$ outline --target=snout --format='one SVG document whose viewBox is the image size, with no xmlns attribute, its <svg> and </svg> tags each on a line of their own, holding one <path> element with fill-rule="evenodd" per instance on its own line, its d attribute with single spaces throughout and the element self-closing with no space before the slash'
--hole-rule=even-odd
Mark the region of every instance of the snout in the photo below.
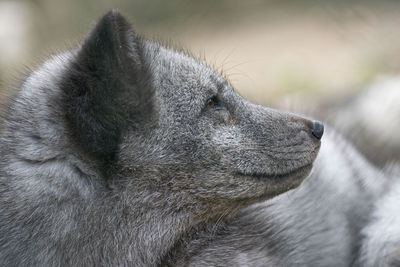
<svg viewBox="0 0 400 267">
<path fill-rule="evenodd" d="M 318 121 L 314 121 L 313 124 L 312 129 L 311 131 L 313 136 L 319 140 L 322 138 L 324 131 L 324 126 L 322 122 Z"/>
</svg>

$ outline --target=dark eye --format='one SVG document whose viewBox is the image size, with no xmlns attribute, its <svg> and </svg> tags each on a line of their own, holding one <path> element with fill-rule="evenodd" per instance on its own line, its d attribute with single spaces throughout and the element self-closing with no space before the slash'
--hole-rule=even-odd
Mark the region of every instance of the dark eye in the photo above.
<svg viewBox="0 0 400 267">
<path fill-rule="evenodd" d="M 211 98 L 209 98 L 206 102 L 206 107 L 209 109 L 214 109 L 218 107 L 219 106 L 219 102 L 216 96 L 215 96 Z"/>
</svg>

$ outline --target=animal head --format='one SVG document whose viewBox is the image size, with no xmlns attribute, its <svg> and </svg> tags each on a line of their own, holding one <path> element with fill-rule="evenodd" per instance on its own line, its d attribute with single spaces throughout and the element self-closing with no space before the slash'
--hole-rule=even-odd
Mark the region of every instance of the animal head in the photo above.
<svg viewBox="0 0 400 267">
<path fill-rule="evenodd" d="M 216 217 L 258 201 L 270 198 L 298 186 L 309 173 L 319 148 L 323 129 L 322 125 L 293 114 L 278 111 L 250 103 L 241 97 L 226 80 L 206 65 L 185 54 L 140 37 L 120 13 L 112 10 L 100 20 L 77 49 L 55 57 L 27 79 L 16 103 L 9 125 L 17 126 L 23 120 L 25 124 L 21 130 L 31 137 L 29 145 L 18 143 L 19 151 L 25 150 L 24 157 L 45 160 L 49 155 L 74 162 L 74 166 L 91 178 L 91 184 L 97 184 L 104 190 L 117 191 L 122 190 L 129 195 L 141 196 L 143 202 L 149 196 L 158 199 L 166 205 L 174 205 L 179 209 L 191 209 L 196 216 Z M 19 121 L 12 120 L 14 114 Z M 66 183 L 75 183 L 70 179 Z"/>
</svg>

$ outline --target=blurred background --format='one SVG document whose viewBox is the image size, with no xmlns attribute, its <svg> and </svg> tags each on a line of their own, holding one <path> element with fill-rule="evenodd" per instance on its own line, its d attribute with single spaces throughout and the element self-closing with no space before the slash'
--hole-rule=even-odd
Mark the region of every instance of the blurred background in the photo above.
<svg viewBox="0 0 400 267">
<path fill-rule="evenodd" d="M 375 163 L 383 165 L 388 161 L 400 161 L 400 79 L 396 78 L 400 71 L 400 1 L 378 0 L 302 0 L 245 0 L 196 1 L 180 0 L 71 0 L 67 1 L 45 0 L 0 0 L 0 92 L 9 92 L 29 73 L 29 69 L 36 69 L 49 55 L 75 47 L 97 19 L 111 8 L 117 8 L 131 20 L 136 31 L 147 37 L 173 43 L 184 47 L 203 58 L 218 70 L 222 69 L 233 85 L 243 96 L 256 103 L 295 110 L 328 122 L 341 131 Z"/>
</svg>

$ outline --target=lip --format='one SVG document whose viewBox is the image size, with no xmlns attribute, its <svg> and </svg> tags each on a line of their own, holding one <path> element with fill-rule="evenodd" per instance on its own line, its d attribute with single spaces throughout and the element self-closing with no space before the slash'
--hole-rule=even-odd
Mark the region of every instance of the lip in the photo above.
<svg viewBox="0 0 400 267">
<path fill-rule="evenodd" d="M 292 177 L 294 178 L 298 177 L 298 178 L 306 176 L 312 168 L 313 164 L 311 163 L 295 169 L 289 172 L 278 174 L 257 173 L 244 173 L 239 171 L 235 173 L 240 176 L 251 177 L 258 180 L 279 180 L 288 178 Z"/>
</svg>

